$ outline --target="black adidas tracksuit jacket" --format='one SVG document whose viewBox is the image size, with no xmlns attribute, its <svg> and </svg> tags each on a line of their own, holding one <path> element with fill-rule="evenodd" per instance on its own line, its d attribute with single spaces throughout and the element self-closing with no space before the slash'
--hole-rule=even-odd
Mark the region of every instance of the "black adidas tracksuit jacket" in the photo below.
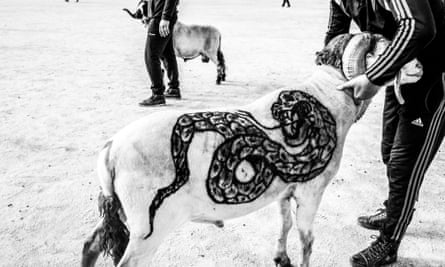
<svg viewBox="0 0 445 267">
<path fill-rule="evenodd" d="M 179 0 L 146 0 L 147 4 L 147 16 L 150 18 L 159 18 L 165 20 L 172 21 L 172 20 L 176 21 L 177 17 L 177 6 L 179 2 Z"/>
<path fill-rule="evenodd" d="M 367 76 L 373 84 L 381 85 L 393 78 L 403 65 L 417 57 L 424 67 L 424 75 L 418 83 L 402 86 L 402 93 L 406 100 L 406 105 L 399 105 L 392 90 L 387 88 L 383 118 L 382 154 L 384 162 L 387 166 L 387 173 L 389 181 L 389 195 L 386 203 L 388 218 L 383 234 L 395 240 L 401 239 L 411 219 L 415 202 L 425 173 L 443 139 L 445 128 L 445 111 L 444 90 L 441 80 L 442 74 L 445 70 L 445 10 L 443 0 L 331 0 L 330 15 L 325 42 L 329 42 L 336 35 L 349 32 L 352 20 L 358 25 L 360 30 L 383 34 L 387 38 L 393 41 L 381 57 L 365 72 Z"/>
</svg>

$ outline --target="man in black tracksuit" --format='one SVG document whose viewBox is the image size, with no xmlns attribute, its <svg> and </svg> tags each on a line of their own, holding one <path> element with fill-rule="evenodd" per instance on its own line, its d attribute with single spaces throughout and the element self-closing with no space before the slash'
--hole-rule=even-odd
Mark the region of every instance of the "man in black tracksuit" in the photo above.
<svg viewBox="0 0 445 267">
<path fill-rule="evenodd" d="M 147 106 L 157 105 L 165 103 L 165 96 L 180 98 L 178 72 L 178 67 L 174 51 L 172 34 L 174 25 L 177 20 L 177 8 L 178 0 L 148 0 L 147 3 L 148 30 L 145 51 L 145 62 L 152 83 L 151 88 L 153 94 L 151 97 L 141 102 L 140 105 Z M 168 90 L 164 94 L 165 88 L 163 80 L 163 71 L 161 67 L 161 59 L 167 71 L 167 75 L 170 81 Z"/>
<path fill-rule="evenodd" d="M 389 194 L 384 208 L 374 215 L 359 217 L 359 224 L 370 229 L 380 230 L 380 236 L 367 248 L 351 257 L 351 266 L 379 266 L 396 261 L 398 246 L 412 217 L 416 200 L 424 175 L 443 139 L 445 128 L 445 109 L 444 90 L 442 82 L 442 74 L 445 70 L 445 12 L 443 0 L 331 0 L 331 9 L 326 43 L 337 35 L 349 32 L 351 21 L 355 22 L 361 30 L 381 34 L 393 41 L 383 54 L 365 73 L 354 78 L 342 85 L 339 89 L 353 88 L 355 96 L 360 99 L 368 98 L 377 93 L 378 87 L 393 79 L 402 66 L 416 57 L 423 65 L 424 75 L 417 83 L 402 86 L 401 91 L 407 103 L 400 105 L 397 101 L 392 88 L 387 88 L 383 116 L 382 158 L 387 167 L 387 174 L 389 182 Z"/>
</svg>

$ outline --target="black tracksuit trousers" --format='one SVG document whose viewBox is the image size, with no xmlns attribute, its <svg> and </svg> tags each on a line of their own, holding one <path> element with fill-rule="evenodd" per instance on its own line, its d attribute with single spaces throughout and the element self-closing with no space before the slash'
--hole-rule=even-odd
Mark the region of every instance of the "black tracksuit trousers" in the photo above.
<svg viewBox="0 0 445 267">
<path fill-rule="evenodd" d="M 287 7 L 290 7 L 290 3 L 289 0 L 283 0 L 282 4 L 282 8 L 283 7 L 287 5 Z"/>
<path fill-rule="evenodd" d="M 424 68 L 424 74 L 421 80 L 417 83 L 402 86 L 402 92 L 407 104 L 401 105 L 397 101 L 392 87 L 388 87 L 386 91 L 383 119 L 382 158 L 387 167 L 387 173 L 389 185 L 389 194 L 385 205 L 387 209 L 387 221 L 382 232 L 386 236 L 397 241 L 401 240 L 412 217 L 416 200 L 424 175 L 439 147 L 443 139 L 445 130 L 445 107 L 444 92 L 442 80 L 442 72 L 445 68 L 438 65 L 437 58 L 433 56 L 418 57 Z M 445 53 L 444 50 L 438 53 Z"/>
<path fill-rule="evenodd" d="M 151 89 L 154 95 L 163 95 L 165 88 L 163 80 L 163 72 L 161 66 L 161 59 L 166 70 L 169 81 L 168 87 L 173 88 L 179 88 L 179 82 L 178 67 L 173 45 L 173 28 L 176 20 L 170 21 L 170 34 L 166 37 L 161 37 L 159 31 L 160 18 L 151 18 L 148 24 L 148 30 L 145 51 L 145 63 L 151 82 Z"/>
</svg>

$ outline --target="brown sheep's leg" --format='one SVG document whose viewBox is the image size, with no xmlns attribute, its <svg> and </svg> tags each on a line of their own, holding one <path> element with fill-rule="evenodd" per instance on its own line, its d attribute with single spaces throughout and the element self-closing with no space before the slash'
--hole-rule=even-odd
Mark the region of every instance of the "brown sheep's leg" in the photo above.
<svg viewBox="0 0 445 267">
<path fill-rule="evenodd" d="M 221 71 L 220 73 L 219 63 L 217 55 L 217 52 L 211 52 L 207 53 L 209 54 L 208 56 L 213 63 L 217 66 L 217 75 L 216 84 L 220 84 L 222 80 Z"/>
<path fill-rule="evenodd" d="M 292 222 L 290 206 L 290 198 L 291 197 L 287 196 L 279 200 L 280 209 L 280 213 L 282 222 L 280 231 L 280 235 L 277 244 L 277 248 L 274 260 L 276 266 L 283 267 L 292 267 L 291 263 L 287 253 L 287 240 L 289 231 L 292 226 Z"/>
<path fill-rule="evenodd" d="M 222 81 L 226 81 L 226 68 L 224 55 L 221 50 L 218 50 L 217 53 L 218 64 L 217 65 L 218 73 L 220 76 Z"/>
</svg>

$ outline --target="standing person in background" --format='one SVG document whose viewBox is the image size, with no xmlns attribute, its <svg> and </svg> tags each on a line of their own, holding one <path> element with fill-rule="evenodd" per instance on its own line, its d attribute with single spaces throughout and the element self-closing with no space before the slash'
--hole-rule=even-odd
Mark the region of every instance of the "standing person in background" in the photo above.
<svg viewBox="0 0 445 267">
<path fill-rule="evenodd" d="M 148 22 L 147 26 L 148 30 L 145 51 L 145 60 L 146 66 L 151 82 L 152 96 L 144 100 L 139 104 L 142 106 L 149 106 L 165 104 L 165 97 L 171 97 L 180 98 L 179 81 L 178 67 L 174 51 L 172 34 L 174 25 L 177 20 L 177 10 L 178 0 L 146 0 Z M 163 80 L 163 71 L 161 67 L 161 59 L 166 69 L 169 80 L 168 89 L 164 94 L 165 88 Z"/>
<path fill-rule="evenodd" d="M 282 5 L 282 7 L 285 7 L 286 4 L 288 8 L 289 6 L 290 8 L 290 4 L 289 0 L 283 0 Z"/>
<path fill-rule="evenodd" d="M 351 21 L 355 22 L 361 30 L 381 34 L 392 41 L 384 53 L 365 73 L 354 78 L 337 89 L 353 89 L 355 98 L 364 99 L 372 97 L 382 85 L 394 78 L 404 64 L 416 57 L 423 64 L 424 74 L 418 83 L 403 86 L 401 90 L 407 103 L 402 105 L 398 103 L 392 88 L 387 88 L 384 107 L 382 149 L 383 161 L 386 165 L 389 184 L 389 192 L 384 209 L 373 215 L 359 217 L 359 224 L 367 229 L 380 230 L 380 236 L 367 248 L 352 256 L 351 261 L 352 266 L 380 266 L 397 261 L 398 247 L 412 217 L 419 190 L 425 174 L 444 137 L 445 111 L 444 88 L 442 82 L 442 74 L 445 70 L 445 10 L 443 0 L 331 0 L 329 25 L 325 41 L 326 43 L 337 35 L 349 32 Z M 364 95 L 371 90 L 373 95 Z"/>
</svg>

